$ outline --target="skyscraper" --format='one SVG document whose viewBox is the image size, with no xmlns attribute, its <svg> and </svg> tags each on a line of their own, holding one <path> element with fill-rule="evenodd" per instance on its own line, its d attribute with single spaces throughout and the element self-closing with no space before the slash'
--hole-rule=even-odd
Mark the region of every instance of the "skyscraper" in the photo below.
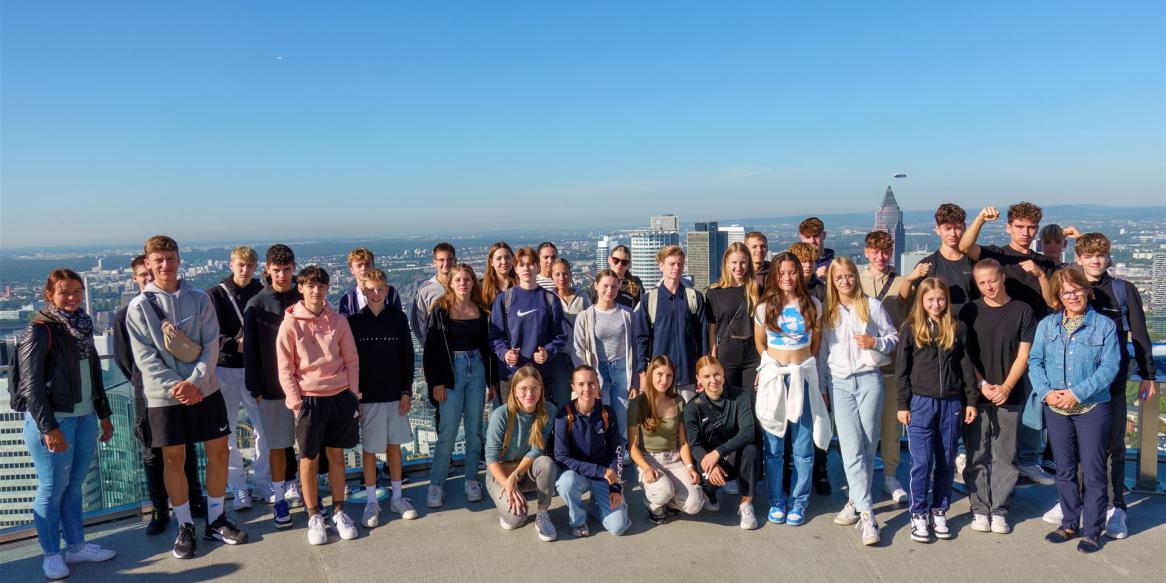
<svg viewBox="0 0 1166 583">
<path fill-rule="evenodd" d="M 1151 293 L 1152 297 L 1151 304 L 1152 311 L 1156 317 L 1160 318 L 1166 315 L 1166 253 L 1159 252 L 1154 255 L 1152 271 L 1152 284 Z"/>
<path fill-rule="evenodd" d="M 703 292 L 713 283 L 720 279 L 721 259 L 728 245 L 728 233 L 718 227 L 718 222 L 696 222 L 693 229 L 687 232 L 687 251 L 686 270 L 691 274 L 694 287 Z"/>
<path fill-rule="evenodd" d="M 720 232 L 724 233 L 727 238 L 726 249 L 729 244 L 738 242 L 743 243 L 745 242 L 745 234 L 747 229 L 739 225 L 734 224 L 729 226 L 723 226 L 719 227 Z"/>
<path fill-rule="evenodd" d="M 931 251 L 925 249 L 906 252 L 902 254 L 902 264 L 899 270 L 900 274 L 903 275 L 909 274 L 921 260 L 931 255 L 932 251 Z"/>
<path fill-rule="evenodd" d="M 608 236 L 604 235 L 601 239 L 597 240 L 595 254 L 595 267 L 597 272 L 609 268 L 607 258 L 609 257 L 611 248 L 614 247 L 616 242 Z"/>
<path fill-rule="evenodd" d="M 898 205 L 891 187 L 888 185 L 882 202 L 875 215 L 874 230 L 881 230 L 890 234 L 894 242 L 891 260 L 892 266 L 901 275 L 904 271 L 900 268 L 906 240 L 903 218 L 903 213 Z"/>
<path fill-rule="evenodd" d="M 649 229 L 630 233 L 632 260 L 631 273 L 641 279 L 646 288 L 657 287 L 662 277 L 657 266 L 656 256 L 660 249 L 668 245 L 679 245 L 679 225 L 678 218 L 673 215 L 652 216 Z"/>
</svg>

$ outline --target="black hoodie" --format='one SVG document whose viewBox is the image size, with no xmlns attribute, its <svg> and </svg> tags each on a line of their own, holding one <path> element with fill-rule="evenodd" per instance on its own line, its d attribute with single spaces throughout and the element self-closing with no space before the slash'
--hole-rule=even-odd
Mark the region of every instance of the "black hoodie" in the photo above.
<svg viewBox="0 0 1166 583">
<path fill-rule="evenodd" d="M 233 277 L 228 276 L 216 285 L 207 290 L 209 296 L 215 309 L 220 331 L 220 350 L 216 366 L 230 368 L 244 368 L 244 357 L 239 348 L 237 338 L 241 336 L 243 326 L 238 313 L 243 312 L 249 301 L 264 288 L 258 279 L 252 279 L 244 288 L 234 284 Z"/>
<path fill-rule="evenodd" d="M 261 291 L 248 301 L 244 310 L 244 343 L 245 383 L 248 392 L 255 397 L 284 400 L 285 394 L 279 380 L 277 364 L 276 339 L 287 308 L 302 300 L 302 295 L 294 285 L 290 291 L 279 292 L 266 285 Z"/>
<path fill-rule="evenodd" d="M 356 344 L 361 365 L 359 373 L 362 398 L 361 403 L 399 402 L 403 393 L 411 394 L 415 369 L 413 341 L 408 324 L 408 319 L 401 309 L 389 304 L 376 316 L 368 306 L 347 318 Z"/>
</svg>

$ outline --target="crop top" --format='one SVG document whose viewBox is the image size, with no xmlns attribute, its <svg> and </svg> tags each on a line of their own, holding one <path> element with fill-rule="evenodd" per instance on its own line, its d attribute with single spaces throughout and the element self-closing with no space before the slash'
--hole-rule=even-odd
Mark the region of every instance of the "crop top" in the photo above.
<svg viewBox="0 0 1166 583">
<path fill-rule="evenodd" d="M 778 319 L 780 330 L 772 330 L 765 323 L 766 303 L 760 303 L 755 309 L 755 324 L 766 329 L 767 347 L 782 351 L 791 351 L 809 347 L 812 339 L 812 330 L 806 323 L 800 311 L 797 303 L 786 304 L 782 309 Z"/>
</svg>

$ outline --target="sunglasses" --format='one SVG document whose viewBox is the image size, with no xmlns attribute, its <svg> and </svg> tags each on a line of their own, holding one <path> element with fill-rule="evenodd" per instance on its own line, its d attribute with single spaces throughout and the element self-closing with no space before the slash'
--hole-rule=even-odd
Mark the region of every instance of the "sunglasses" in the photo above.
<svg viewBox="0 0 1166 583">
<path fill-rule="evenodd" d="M 613 263 L 621 266 L 625 266 L 625 267 L 630 265 L 630 259 L 622 259 L 614 257 L 610 257 L 610 259 Z"/>
</svg>

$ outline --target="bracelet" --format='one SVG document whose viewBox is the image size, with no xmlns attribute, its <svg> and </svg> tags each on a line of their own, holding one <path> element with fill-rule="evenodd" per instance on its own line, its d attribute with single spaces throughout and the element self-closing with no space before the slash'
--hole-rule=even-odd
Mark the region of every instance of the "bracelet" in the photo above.
<svg viewBox="0 0 1166 583">
<path fill-rule="evenodd" d="M 686 464 L 686 468 L 689 469 L 695 469 L 695 466 L 692 464 Z"/>
</svg>

